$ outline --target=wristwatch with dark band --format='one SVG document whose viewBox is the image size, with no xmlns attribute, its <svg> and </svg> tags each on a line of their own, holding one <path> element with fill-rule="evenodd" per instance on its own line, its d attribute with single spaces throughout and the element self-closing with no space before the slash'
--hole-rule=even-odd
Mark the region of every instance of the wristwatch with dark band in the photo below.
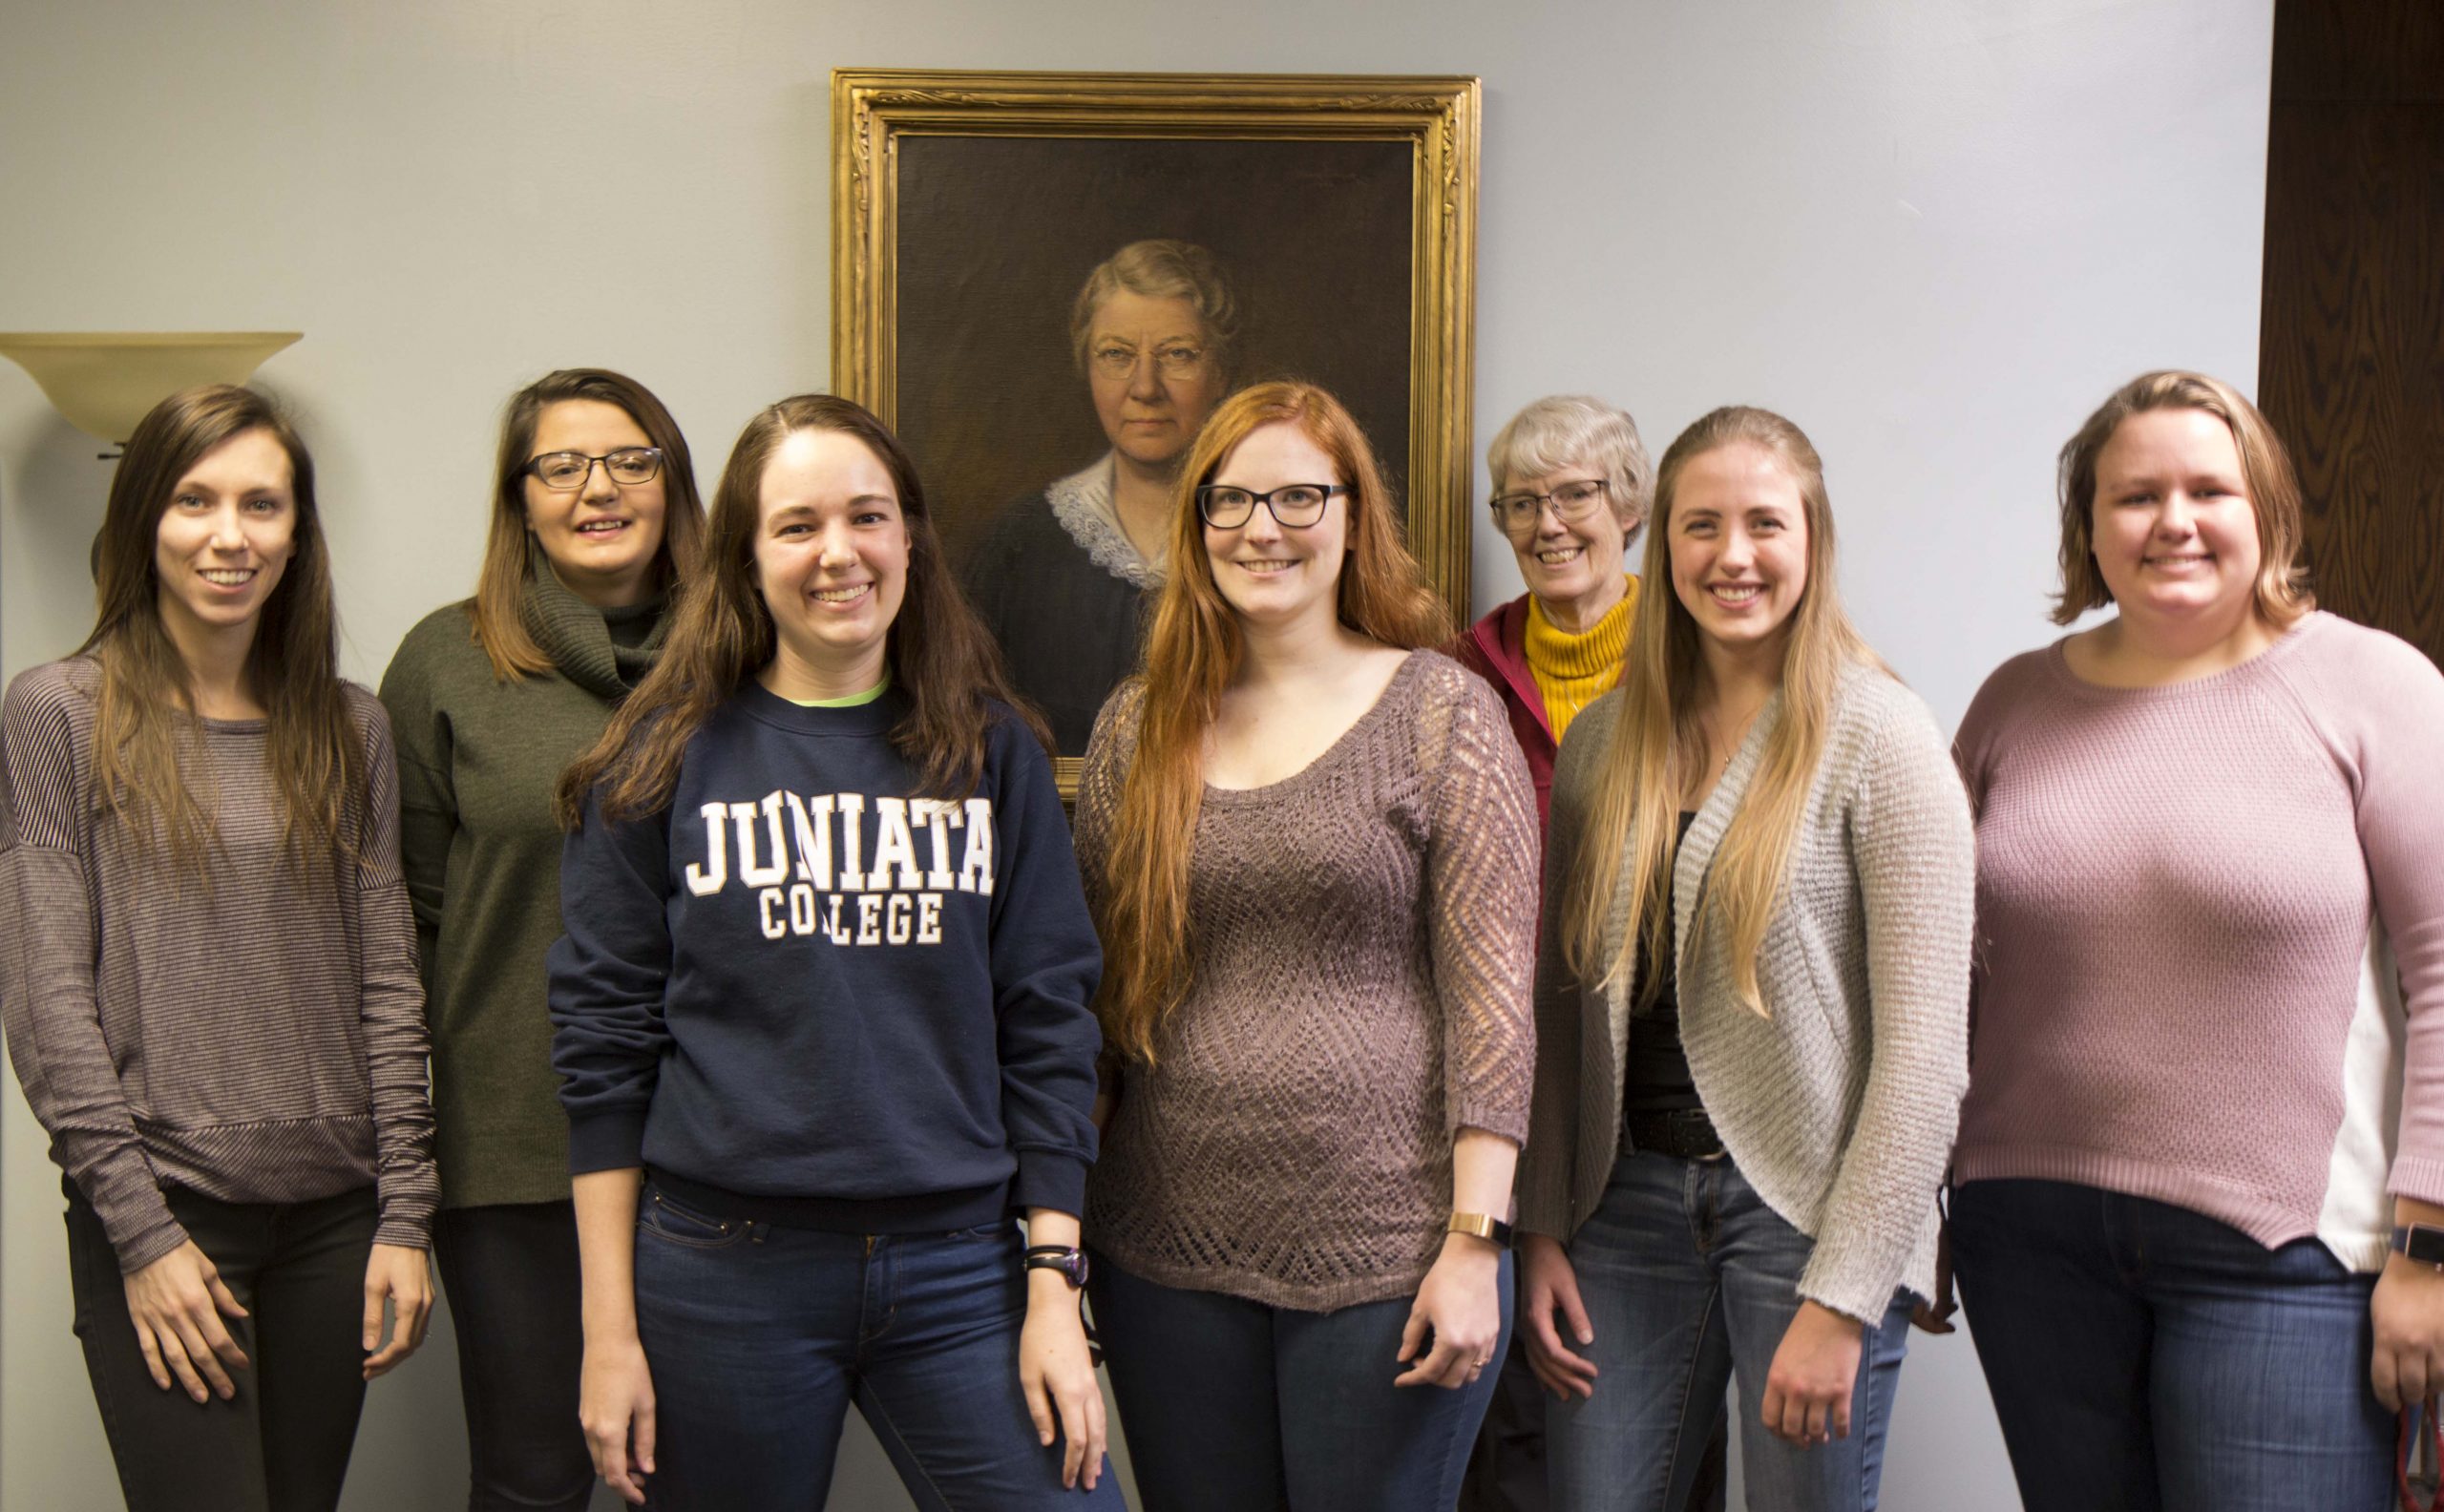
<svg viewBox="0 0 2444 1512">
<path fill-rule="evenodd" d="M 1084 1290 L 1089 1277 L 1089 1265 L 1086 1253 L 1080 1248 L 1062 1246 L 1038 1246 L 1025 1250 L 1022 1266 L 1026 1270 L 1048 1270 L 1059 1271 L 1073 1290 Z"/>
<path fill-rule="evenodd" d="M 2415 1262 L 2444 1269 L 2444 1228 L 2420 1224 L 2412 1224 L 2393 1228 L 2391 1234 L 2390 1249 Z"/>
</svg>

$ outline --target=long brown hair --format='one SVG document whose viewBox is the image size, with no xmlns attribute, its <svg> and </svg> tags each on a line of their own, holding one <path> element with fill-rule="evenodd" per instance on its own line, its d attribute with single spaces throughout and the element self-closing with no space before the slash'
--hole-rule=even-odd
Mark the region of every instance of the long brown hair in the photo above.
<svg viewBox="0 0 2444 1512">
<path fill-rule="evenodd" d="M 1214 580 L 1194 497 L 1239 442 L 1263 425 L 1293 424 L 1332 459 L 1347 494 L 1350 549 L 1338 581 L 1338 614 L 1343 626 L 1404 650 L 1442 644 L 1450 635 L 1450 616 L 1405 548 L 1394 501 L 1363 431 L 1337 398 L 1310 383 L 1287 381 L 1256 385 L 1227 399 L 1210 415 L 1190 449 L 1174 490 L 1168 574 L 1156 605 L 1144 657 L 1144 696 L 1136 746 L 1113 824 L 1111 852 L 1095 906 L 1106 961 L 1098 1005 L 1107 1039 L 1124 1052 L 1151 1061 L 1155 1030 L 1189 987 L 1193 930 L 1188 905 L 1190 854 L 1203 791 L 1203 749 L 1223 695 L 1236 679 L 1244 648 L 1239 620 Z"/>
<path fill-rule="evenodd" d="M 1672 585 L 1672 519 L 1681 474 L 1695 458 L 1730 445 L 1752 446 L 1773 456 L 1800 492 L 1807 537 L 1808 578 L 1790 618 L 1783 656 L 1780 718 L 1766 740 L 1760 762 L 1720 843 L 1692 930 L 1692 952 L 1711 923 L 1727 928 L 1732 986 L 1743 1004 L 1764 1015 L 1755 958 L 1775 911 L 1842 682 L 1850 666 L 1882 664 L 1853 628 L 1837 595 L 1834 526 L 1820 456 L 1803 432 L 1782 416 L 1759 409 L 1727 406 L 1699 418 L 1674 441 L 1660 463 L 1654 527 L 1648 535 L 1643 570 L 1650 590 L 1640 595 L 1621 684 L 1623 697 L 1560 914 L 1566 961 L 1586 981 L 1608 981 L 1633 974 L 1641 940 L 1654 961 L 1673 958 L 1673 870 L 1681 795 L 1708 756 L 1697 710 L 1702 666 L 1698 626 Z M 1604 959 L 1604 936 L 1612 903 L 1627 880 L 1628 924 L 1616 954 Z M 1655 995 L 1660 972 L 1639 986 L 1641 1005 Z"/>
<path fill-rule="evenodd" d="M 612 823 L 654 812 L 668 803 L 687 744 L 707 720 L 778 652 L 776 625 L 759 589 L 755 563 L 763 473 L 785 438 L 799 430 L 830 430 L 851 435 L 871 450 L 892 477 L 911 545 L 905 596 L 888 632 L 886 655 L 893 685 L 909 700 L 910 709 L 890 734 L 893 746 L 920 768 L 922 791 L 946 798 L 971 794 L 982 774 L 997 700 L 1050 750 L 1049 731 L 1007 684 L 994 641 L 961 596 L 944 556 L 914 464 L 888 427 L 853 401 L 828 395 L 802 395 L 777 402 L 749 420 L 730 453 L 714 497 L 702 569 L 684 583 L 661 657 L 643 682 L 618 708 L 600 740 L 561 775 L 555 812 L 565 829 L 579 828 L 590 794 Z"/>
<path fill-rule="evenodd" d="M 573 368 L 551 371 L 513 395 L 504 411 L 495 464 L 494 502 L 472 615 L 474 640 L 484 650 L 498 682 L 550 670 L 553 663 L 525 624 L 520 607 L 530 569 L 525 487 L 530 455 L 542 412 L 553 404 L 579 399 L 606 403 L 625 411 L 663 454 L 661 476 L 665 499 L 661 544 L 656 556 L 655 581 L 664 591 L 693 577 L 703 550 L 704 510 L 687 444 L 673 416 L 651 391 L 626 375 L 601 368 Z"/>
<path fill-rule="evenodd" d="M 2306 566 L 2299 561 L 2305 538 L 2300 488 L 2286 450 L 2264 415 L 2232 387 L 2203 373 L 2171 368 L 2144 373 L 2115 390 L 2061 450 L 2057 478 L 2061 526 L 2059 559 L 2062 586 L 2052 617 L 2056 624 L 2070 625 L 2085 612 L 2114 603 L 2094 555 L 2093 523 L 2099 455 L 2122 423 L 2144 411 L 2174 409 L 2199 410 L 2219 419 L 2232 433 L 2257 528 L 2262 557 L 2253 592 L 2256 614 L 2272 629 L 2284 630 L 2315 608 Z"/>
<path fill-rule="evenodd" d="M 117 468 L 93 554 L 98 618 L 77 654 L 93 656 L 100 669 L 91 788 L 96 806 L 116 808 L 140 846 L 163 848 L 176 868 L 200 875 L 217 837 L 216 824 L 179 768 L 179 749 L 200 740 L 193 675 L 160 619 L 156 555 L 160 524 L 180 479 L 209 453 L 244 433 L 260 430 L 274 438 L 288 457 L 295 515 L 291 556 L 261 612 L 244 668 L 250 691 L 268 712 L 267 760 L 282 800 L 284 844 L 297 863 L 340 845 L 343 800 L 363 792 L 367 775 L 361 734 L 348 711 L 336 665 L 336 627 L 327 544 L 319 525 L 312 461 L 299 435 L 265 397 L 246 388 L 214 385 L 188 388 L 163 399 L 139 422 Z"/>
</svg>

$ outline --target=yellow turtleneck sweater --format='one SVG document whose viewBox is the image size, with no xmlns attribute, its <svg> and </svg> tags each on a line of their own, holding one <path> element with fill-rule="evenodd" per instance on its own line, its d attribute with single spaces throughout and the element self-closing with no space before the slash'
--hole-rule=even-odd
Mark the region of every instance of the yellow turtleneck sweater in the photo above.
<svg viewBox="0 0 2444 1512">
<path fill-rule="evenodd" d="M 1552 735 L 1558 744 L 1577 712 L 1618 682 L 1639 591 L 1639 578 L 1630 575 L 1623 598 L 1588 631 L 1575 634 L 1554 625 L 1545 615 L 1541 603 L 1530 597 L 1523 649 L 1534 682 L 1542 698 Z"/>
</svg>

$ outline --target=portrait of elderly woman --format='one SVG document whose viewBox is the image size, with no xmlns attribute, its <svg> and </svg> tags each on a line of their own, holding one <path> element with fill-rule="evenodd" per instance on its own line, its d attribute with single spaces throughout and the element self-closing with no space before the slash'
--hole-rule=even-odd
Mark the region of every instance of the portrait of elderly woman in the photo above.
<svg viewBox="0 0 2444 1512">
<path fill-rule="evenodd" d="M 1231 389 L 1240 308 L 1228 273 L 1207 248 L 1178 240 L 1144 240 L 1124 246 L 1091 270 L 1078 293 L 1068 324 L 1071 348 L 1107 448 L 1103 454 L 1001 509 L 966 559 L 965 587 L 1003 650 L 1016 687 L 1045 713 L 1063 752 L 1083 751 L 1105 696 L 1137 665 L 1145 594 L 1159 585 L 1178 466 L 1205 417 Z"/>
<path fill-rule="evenodd" d="M 973 74 L 842 70 L 834 75 L 833 384 L 895 424 L 938 504 L 940 544 L 1003 652 L 1016 690 L 1046 715 L 1070 783 L 1108 692 L 1137 668 L 1150 591 L 1163 581 L 1176 470 L 1203 423 L 1231 393 L 1264 380 L 1297 377 L 1338 395 L 1380 459 L 1412 552 L 1455 610 L 1467 597 L 1475 80 Z"/>
</svg>

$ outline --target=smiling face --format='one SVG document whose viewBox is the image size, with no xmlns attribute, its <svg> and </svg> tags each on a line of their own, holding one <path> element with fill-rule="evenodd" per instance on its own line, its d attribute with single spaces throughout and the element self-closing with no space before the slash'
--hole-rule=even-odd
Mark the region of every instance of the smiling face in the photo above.
<svg viewBox="0 0 2444 1512">
<path fill-rule="evenodd" d="M 154 559 L 158 611 L 174 642 L 185 649 L 217 636 L 239 635 L 250 640 L 294 553 L 298 515 L 289 454 L 270 430 L 256 428 L 234 436 L 200 458 L 177 482 L 157 528 Z"/>
<path fill-rule="evenodd" d="M 1804 502 L 1798 483 L 1771 451 L 1740 441 L 1702 452 L 1683 465 L 1675 486 L 1666 528 L 1674 591 L 1704 637 L 1728 649 L 1751 652 L 1779 645 L 1808 583 L 1808 545 Z"/>
<path fill-rule="evenodd" d="M 781 440 L 761 473 L 754 556 L 758 587 L 776 625 L 778 647 L 770 685 L 787 697 L 836 697 L 875 687 L 883 676 L 888 632 L 904 599 L 910 557 L 910 536 L 892 474 L 881 459 L 861 440 L 842 431 L 809 429 L 792 431 Z"/>
<path fill-rule="evenodd" d="M 1189 300 L 1175 297 L 1152 297 L 1123 288 L 1103 300 L 1089 326 L 1085 356 L 1098 419 L 1116 452 L 1142 466 L 1157 470 L 1175 464 L 1225 390 L 1205 325 Z"/>
<path fill-rule="evenodd" d="M 2204 620 L 2241 620 L 2251 611 L 2262 556 L 2258 524 L 2233 432 L 2218 416 L 2198 409 L 2177 408 L 2143 410 L 2121 422 L 2096 456 L 2096 491 L 2091 505 L 2091 539 L 2097 569 L 2121 614 L 2142 624 L 2197 623 Z"/>
<path fill-rule="evenodd" d="M 1549 500 L 1540 508 L 1532 530 L 1524 536 L 1508 536 L 1528 589 L 1563 623 L 1577 622 L 1579 617 L 1565 606 L 1597 602 L 1609 595 L 1617 596 L 1623 579 L 1627 533 L 1607 495 L 1598 495 L 1594 508 L 1579 519 L 1564 522 Z M 1584 465 L 1569 465 L 1548 473 L 1506 480 L 1499 493 L 1549 495 L 1573 484 L 1604 480 L 1601 470 Z"/>
<path fill-rule="evenodd" d="M 1270 628 L 1308 626 L 1326 632 L 1338 621 L 1338 580 L 1349 551 L 1349 498 L 1337 494 L 1326 500 L 1321 516 L 1312 525 L 1295 529 L 1281 527 L 1268 505 L 1258 505 L 1244 524 L 1226 530 L 1205 525 L 1203 535 L 1209 562 L 1220 594 L 1246 621 Z M 1254 429 L 1228 452 L 1208 482 L 1261 494 L 1295 484 L 1346 485 L 1330 456 L 1295 424 L 1281 420 Z"/>
<path fill-rule="evenodd" d="M 654 566 L 663 542 L 665 512 L 664 472 L 640 484 L 618 484 L 604 464 L 594 463 L 578 489 L 558 492 L 530 473 L 523 480 L 526 523 L 562 582 L 586 601 L 603 609 L 640 602 L 653 590 Z M 571 399 L 546 405 L 537 417 L 529 459 L 563 452 L 596 458 L 621 450 L 652 447 L 653 441 L 632 416 L 617 405 L 594 399 Z"/>
</svg>

